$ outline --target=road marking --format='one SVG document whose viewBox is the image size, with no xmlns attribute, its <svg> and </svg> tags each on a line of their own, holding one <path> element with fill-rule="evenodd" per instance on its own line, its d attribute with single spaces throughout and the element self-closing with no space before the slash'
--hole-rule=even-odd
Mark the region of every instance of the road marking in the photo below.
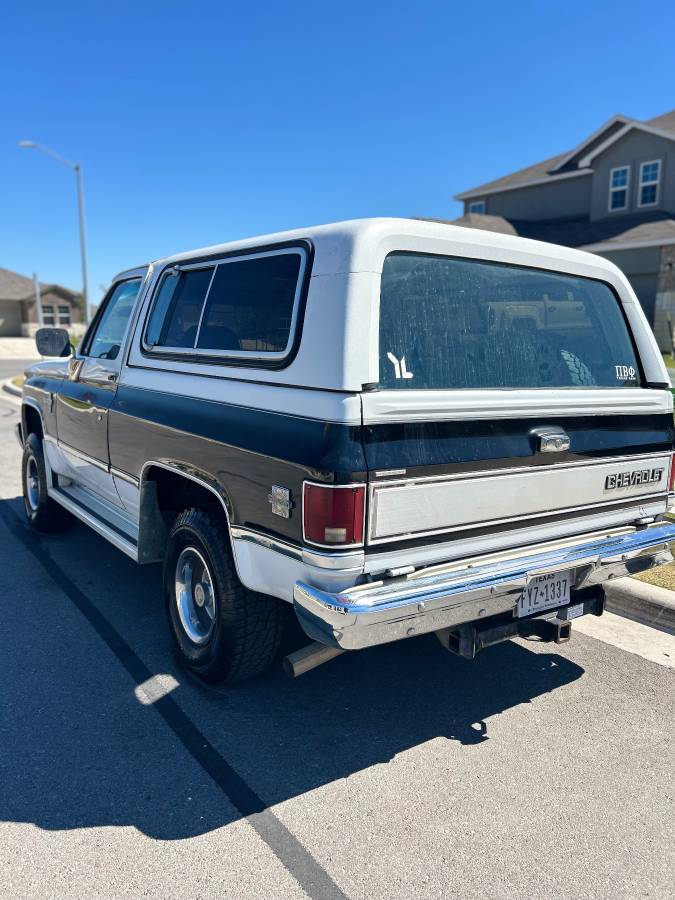
<svg viewBox="0 0 675 900">
<path fill-rule="evenodd" d="M 346 896 L 325 870 L 200 731 L 169 693 L 153 701 L 152 705 L 184 747 L 207 774 L 230 802 L 248 822 L 310 897 L 319 900 L 347 900 Z M 144 685 L 153 678 L 153 674 L 113 625 L 70 579 L 45 548 L 36 534 L 23 525 L 16 514 L 4 504 L 0 506 L 0 515 L 10 533 L 34 556 L 49 577 L 70 600 L 96 632 L 138 686 Z"/>
<path fill-rule="evenodd" d="M 675 669 L 675 636 L 651 627 L 606 611 L 601 617 L 589 615 L 573 622 L 573 630 L 594 638 L 668 668 Z"/>
</svg>

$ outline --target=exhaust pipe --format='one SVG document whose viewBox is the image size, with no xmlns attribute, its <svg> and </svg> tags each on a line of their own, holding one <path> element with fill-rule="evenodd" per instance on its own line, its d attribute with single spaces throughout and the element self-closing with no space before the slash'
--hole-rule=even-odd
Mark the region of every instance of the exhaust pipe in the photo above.
<svg viewBox="0 0 675 900">
<path fill-rule="evenodd" d="M 296 678 L 303 674 L 344 653 L 343 649 L 324 645 L 318 642 L 314 642 L 286 656 L 282 662 L 283 669 L 286 675 L 291 678 Z"/>
</svg>

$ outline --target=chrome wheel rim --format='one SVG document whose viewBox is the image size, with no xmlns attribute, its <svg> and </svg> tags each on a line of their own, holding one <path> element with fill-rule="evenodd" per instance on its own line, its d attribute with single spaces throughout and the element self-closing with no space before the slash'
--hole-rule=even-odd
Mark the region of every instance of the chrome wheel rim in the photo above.
<svg viewBox="0 0 675 900">
<path fill-rule="evenodd" d="M 36 460 L 33 456 L 29 456 L 26 461 L 25 468 L 26 499 L 31 510 L 36 511 L 39 506 L 39 478 Z"/>
<path fill-rule="evenodd" d="M 176 563 L 175 578 L 175 600 L 180 622 L 188 638 L 197 645 L 203 645 L 211 638 L 215 625 L 215 596 L 212 577 L 207 564 L 201 553 L 195 547 L 186 547 L 180 554 Z"/>
</svg>

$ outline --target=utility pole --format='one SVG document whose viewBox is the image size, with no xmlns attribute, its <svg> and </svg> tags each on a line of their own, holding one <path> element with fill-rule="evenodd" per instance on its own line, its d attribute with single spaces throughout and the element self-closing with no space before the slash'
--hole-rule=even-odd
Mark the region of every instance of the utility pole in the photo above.
<svg viewBox="0 0 675 900">
<path fill-rule="evenodd" d="M 42 309 L 40 287 L 37 274 L 33 272 L 33 279 L 35 299 L 36 308 L 38 324 L 41 329 L 43 326 L 43 314 Z"/>
<path fill-rule="evenodd" d="M 20 147 L 37 149 L 60 163 L 69 167 L 74 170 L 76 177 L 79 222 L 80 244 L 82 275 L 82 294 L 84 306 L 83 312 L 85 325 L 89 325 L 88 278 L 87 243 L 86 238 L 82 167 L 80 163 L 74 163 L 45 146 L 29 140 L 23 140 L 18 142 Z"/>
</svg>

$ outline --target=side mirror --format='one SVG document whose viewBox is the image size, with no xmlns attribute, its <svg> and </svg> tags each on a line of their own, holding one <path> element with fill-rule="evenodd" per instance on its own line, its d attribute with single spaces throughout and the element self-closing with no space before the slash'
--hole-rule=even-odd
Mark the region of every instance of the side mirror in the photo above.
<svg viewBox="0 0 675 900">
<path fill-rule="evenodd" d="M 35 337 L 36 346 L 38 351 L 41 356 L 52 357 L 67 357 L 71 355 L 71 346 L 68 331 L 64 329 L 51 327 L 44 327 L 37 330 Z"/>
</svg>

